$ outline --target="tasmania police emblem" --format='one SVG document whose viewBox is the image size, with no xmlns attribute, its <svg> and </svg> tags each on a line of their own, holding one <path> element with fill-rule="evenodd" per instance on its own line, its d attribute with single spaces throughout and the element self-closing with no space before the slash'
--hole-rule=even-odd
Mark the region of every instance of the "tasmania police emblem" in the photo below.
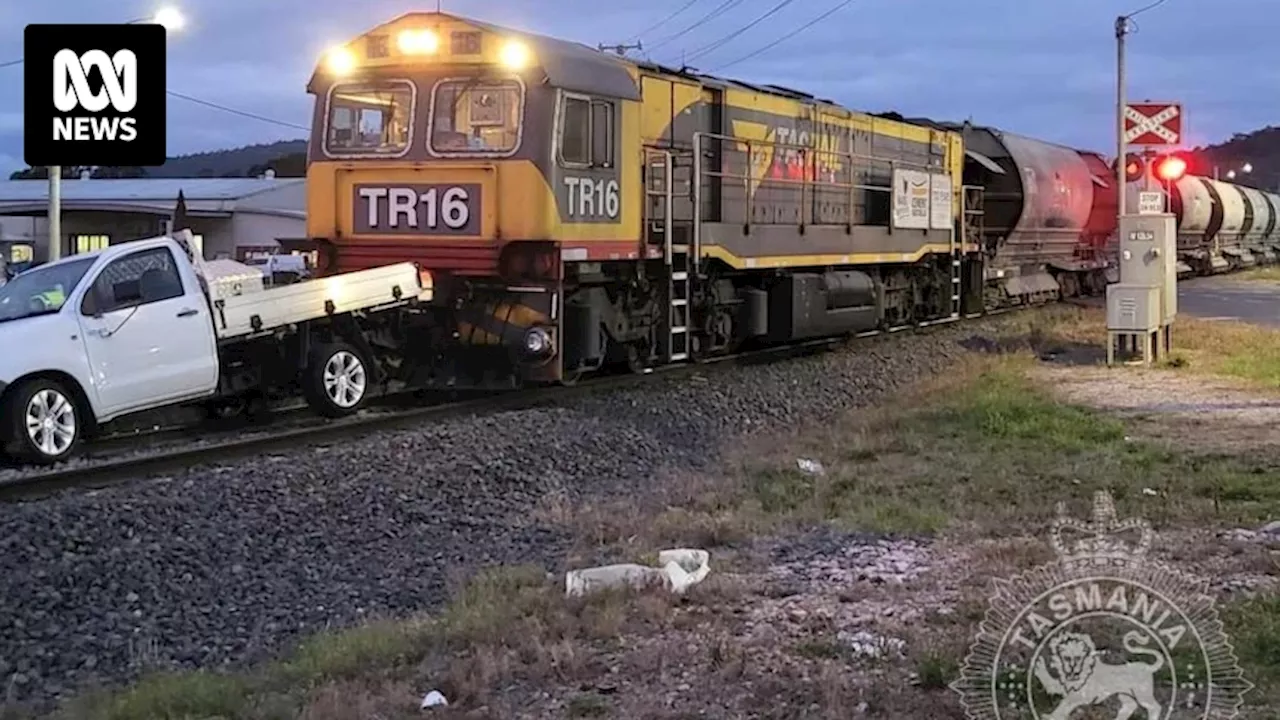
<svg viewBox="0 0 1280 720">
<path fill-rule="evenodd" d="M 1153 538 L 1149 523 L 1135 518 L 1118 523 L 1112 498 L 1107 492 L 1095 493 L 1091 522 L 1067 518 L 1060 503 L 1050 538 L 1057 560 L 1007 581 L 996 580 L 996 592 L 960 675 L 951 687 L 960 694 L 967 716 L 973 720 L 1112 718 L 1119 720 L 1234 719 L 1251 684 L 1245 680 L 1204 583 L 1145 556 Z"/>
</svg>

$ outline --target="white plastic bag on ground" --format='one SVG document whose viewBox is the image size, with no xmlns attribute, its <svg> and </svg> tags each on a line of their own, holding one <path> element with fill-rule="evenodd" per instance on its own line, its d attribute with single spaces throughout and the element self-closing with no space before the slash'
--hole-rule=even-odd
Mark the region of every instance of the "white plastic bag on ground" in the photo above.
<svg viewBox="0 0 1280 720">
<path fill-rule="evenodd" d="M 436 690 L 432 690 L 424 696 L 420 708 L 425 709 L 430 707 L 443 706 L 447 706 L 448 702 L 443 694 Z"/>
<path fill-rule="evenodd" d="M 688 588 L 704 579 L 709 572 L 709 552 L 698 549 L 671 549 L 659 553 L 658 560 L 659 567 L 646 566 L 630 563 L 596 567 L 571 571 L 566 574 L 566 595 L 572 597 L 604 589 L 630 586 L 637 589 L 659 585 L 676 594 L 683 594 Z"/>
<path fill-rule="evenodd" d="M 798 458 L 796 462 L 799 470 L 804 473 L 813 476 L 825 476 L 825 468 L 821 462 L 816 460 L 805 458 Z"/>
</svg>

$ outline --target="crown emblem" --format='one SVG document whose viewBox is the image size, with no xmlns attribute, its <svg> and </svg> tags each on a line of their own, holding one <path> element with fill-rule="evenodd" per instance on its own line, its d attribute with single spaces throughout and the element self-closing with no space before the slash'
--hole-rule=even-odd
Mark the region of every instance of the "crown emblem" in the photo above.
<svg viewBox="0 0 1280 720">
<path fill-rule="evenodd" d="M 1145 556 L 1151 544 L 1153 532 L 1147 521 L 1137 518 L 1130 518 L 1123 521 L 1118 521 L 1112 495 L 1106 491 L 1094 492 L 1091 520 L 1087 521 L 1067 517 L 1064 502 L 1057 505 L 1057 519 L 1053 522 L 1050 543 L 1061 562 L 1068 565 L 1086 564 L 1091 565 L 1125 564 L 1140 560 Z M 1127 539 L 1135 535 L 1137 539 Z"/>
</svg>

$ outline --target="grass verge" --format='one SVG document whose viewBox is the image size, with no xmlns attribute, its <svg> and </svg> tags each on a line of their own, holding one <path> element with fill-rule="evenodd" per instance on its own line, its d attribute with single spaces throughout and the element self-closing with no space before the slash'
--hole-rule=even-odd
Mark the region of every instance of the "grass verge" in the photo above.
<svg viewBox="0 0 1280 720">
<path fill-rule="evenodd" d="M 1237 274 L 1235 277 L 1244 281 L 1261 282 L 1280 283 L 1280 267 L 1274 266 L 1267 266 L 1265 267 L 1257 267 Z"/>
<path fill-rule="evenodd" d="M 1056 402 L 1024 376 L 1033 360 L 1017 356 L 973 363 L 901 400 L 895 409 L 798 436 L 765 458 L 748 462 L 743 486 L 751 491 L 746 506 L 747 515 L 784 516 L 803 524 L 827 522 L 858 530 L 904 533 L 949 531 L 986 537 L 1020 534 L 1050 522 L 1057 502 L 1089 497 L 1094 490 L 1109 489 L 1122 511 L 1138 512 L 1160 526 L 1249 525 L 1280 514 L 1280 459 L 1257 456 L 1200 456 L 1128 440 L 1123 422 L 1103 413 Z M 797 457 L 818 460 L 826 471 L 820 477 L 798 468 Z"/>
<path fill-rule="evenodd" d="M 1236 321 L 1207 321 L 1183 314 L 1177 318 L 1173 327 L 1173 351 L 1166 366 L 1194 373 L 1235 377 L 1272 387 L 1280 387 L 1280 334 L 1273 329 Z M 1060 308 L 1046 311 L 1032 319 L 1019 323 L 1039 350 L 1046 352 L 1064 352 L 1081 351 L 1088 361 L 1098 361 L 1104 356 L 1106 339 L 1105 316 L 1103 309 Z"/>
<path fill-rule="evenodd" d="M 685 601 L 658 595 L 604 594 L 580 601 L 565 601 L 560 585 L 537 568 L 495 569 L 479 574 L 438 615 L 379 623 L 309 639 L 284 659 L 246 673 L 179 673 L 151 676 L 125 691 L 88 696 L 58 713 L 59 720 L 125 720 L 221 717 L 249 720 L 408 717 L 426 690 L 437 689 L 469 717 L 502 717 L 513 708 L 534 717 L 646 717 L 678 710 L 680 688 L 718 688 L 705 702 L 714 710 L 768 708 L 772 715 L 918 717 L 955 715 L 959 708 L 946 685 L 955 678 L 982 610 L 987 587 L 966 587 L 969 604 L 921 630 L 904 659 L 874 664 L 853 656 L 830 628 L 770 643 L 790 659 L 781 661 L 744 639 L 777 618 L 755 614 L 777 600 L 761 588 L 743 590 L 725 582 L 737 553 L 757 538 L 820 526 L 897 535 L 940 535 L 948 543 L 1007 541 L 993 564 L 1026 566 L 1050 559 L 1043 540 L 1057 500 L 1073 501 L 1076 512 L 1095 488 L 1112 491 L 1122 516 L 1141 515 L 1163 530 L 1256 525 L 1280 512 L 1280 462 L 1263 457 L 1207 456 L 1130 441 L 1123 422 L 1104 413 L 1057 402 L 1027 378 L 1037 353 L 1096 351 L 1102 340 L 1100 313 L 1082 310 L 1051 310 L 1032 321 L 1010 321 L 992 344 L 1013 353 L 969 356 L 938 378 L 899 395 L 890 407 L 852 413 L 841 420 L 744 448 L 724 475 L 667 477 L 667 506 L 636 503 L 582 508 L 561 507 L 550 522 L 573 524 L 587 551 L 646 560 L 656 547 L 691 546 L 716 549 L 714 574 Z M 1178 329 L 1185 372 L 1224 372 L 1261 382 L 1280 377 L 1280 339 L 1252 328 L 1180 319 Z M 1226 603 L 1222 616 L 1249 679 L 1259 685 L 1248 706 L 1280 708 L 1280 598 L 1265 595 Z M 628 678 L 654 677 L 652 704 L 637 712 L 635 695 L 617 689 Z M 799 459 L 820 462 L 822 472 L 803 469 Z M 653 649 L 650 639 L 673 636 L 677 640 Z"/>
<path fill-rule="evenodd" d="M 648 632 L 666 622 L 673 600 L 660 594 L 603 593 L 579 600 L 565 600 L 561 586 L 535 567 L 514 567 L 485 570 L 463 587 L 439 615 L 398 621 L 383 621 L 308 638 L 284 659 L 245 673 L 181 672 L 152 674 L 124 691 L 88 694 L 51 716 L 57 720 L 175 720 L 189 718 L 232 718 L 251 720 L 403 717 L 432 689 L 440 690 L 452 704 L 475 708 L 512 683 L 571 684 L 598 671 L 596 657 L 614 647 L 622 635 Z M 586 717 L 599 709 L 600 701 L 589 697 L 569 701 L 569 716 Z M 696 603 L 708 590 L 690 596 Z"/>
</svg>

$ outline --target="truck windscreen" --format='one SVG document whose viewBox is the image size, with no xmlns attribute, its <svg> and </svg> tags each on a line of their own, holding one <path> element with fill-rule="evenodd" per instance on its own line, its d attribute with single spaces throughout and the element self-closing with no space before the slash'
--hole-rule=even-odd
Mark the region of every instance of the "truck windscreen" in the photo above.
<svg viewBox="0 0 1280 720">
<path fill-rule="evenodd" d="M 0 322 L 58 312 L 92 265 L 96 258 L 86 258 L 30 270 L 18 275 L 0 287 Z"/>
</svg>

